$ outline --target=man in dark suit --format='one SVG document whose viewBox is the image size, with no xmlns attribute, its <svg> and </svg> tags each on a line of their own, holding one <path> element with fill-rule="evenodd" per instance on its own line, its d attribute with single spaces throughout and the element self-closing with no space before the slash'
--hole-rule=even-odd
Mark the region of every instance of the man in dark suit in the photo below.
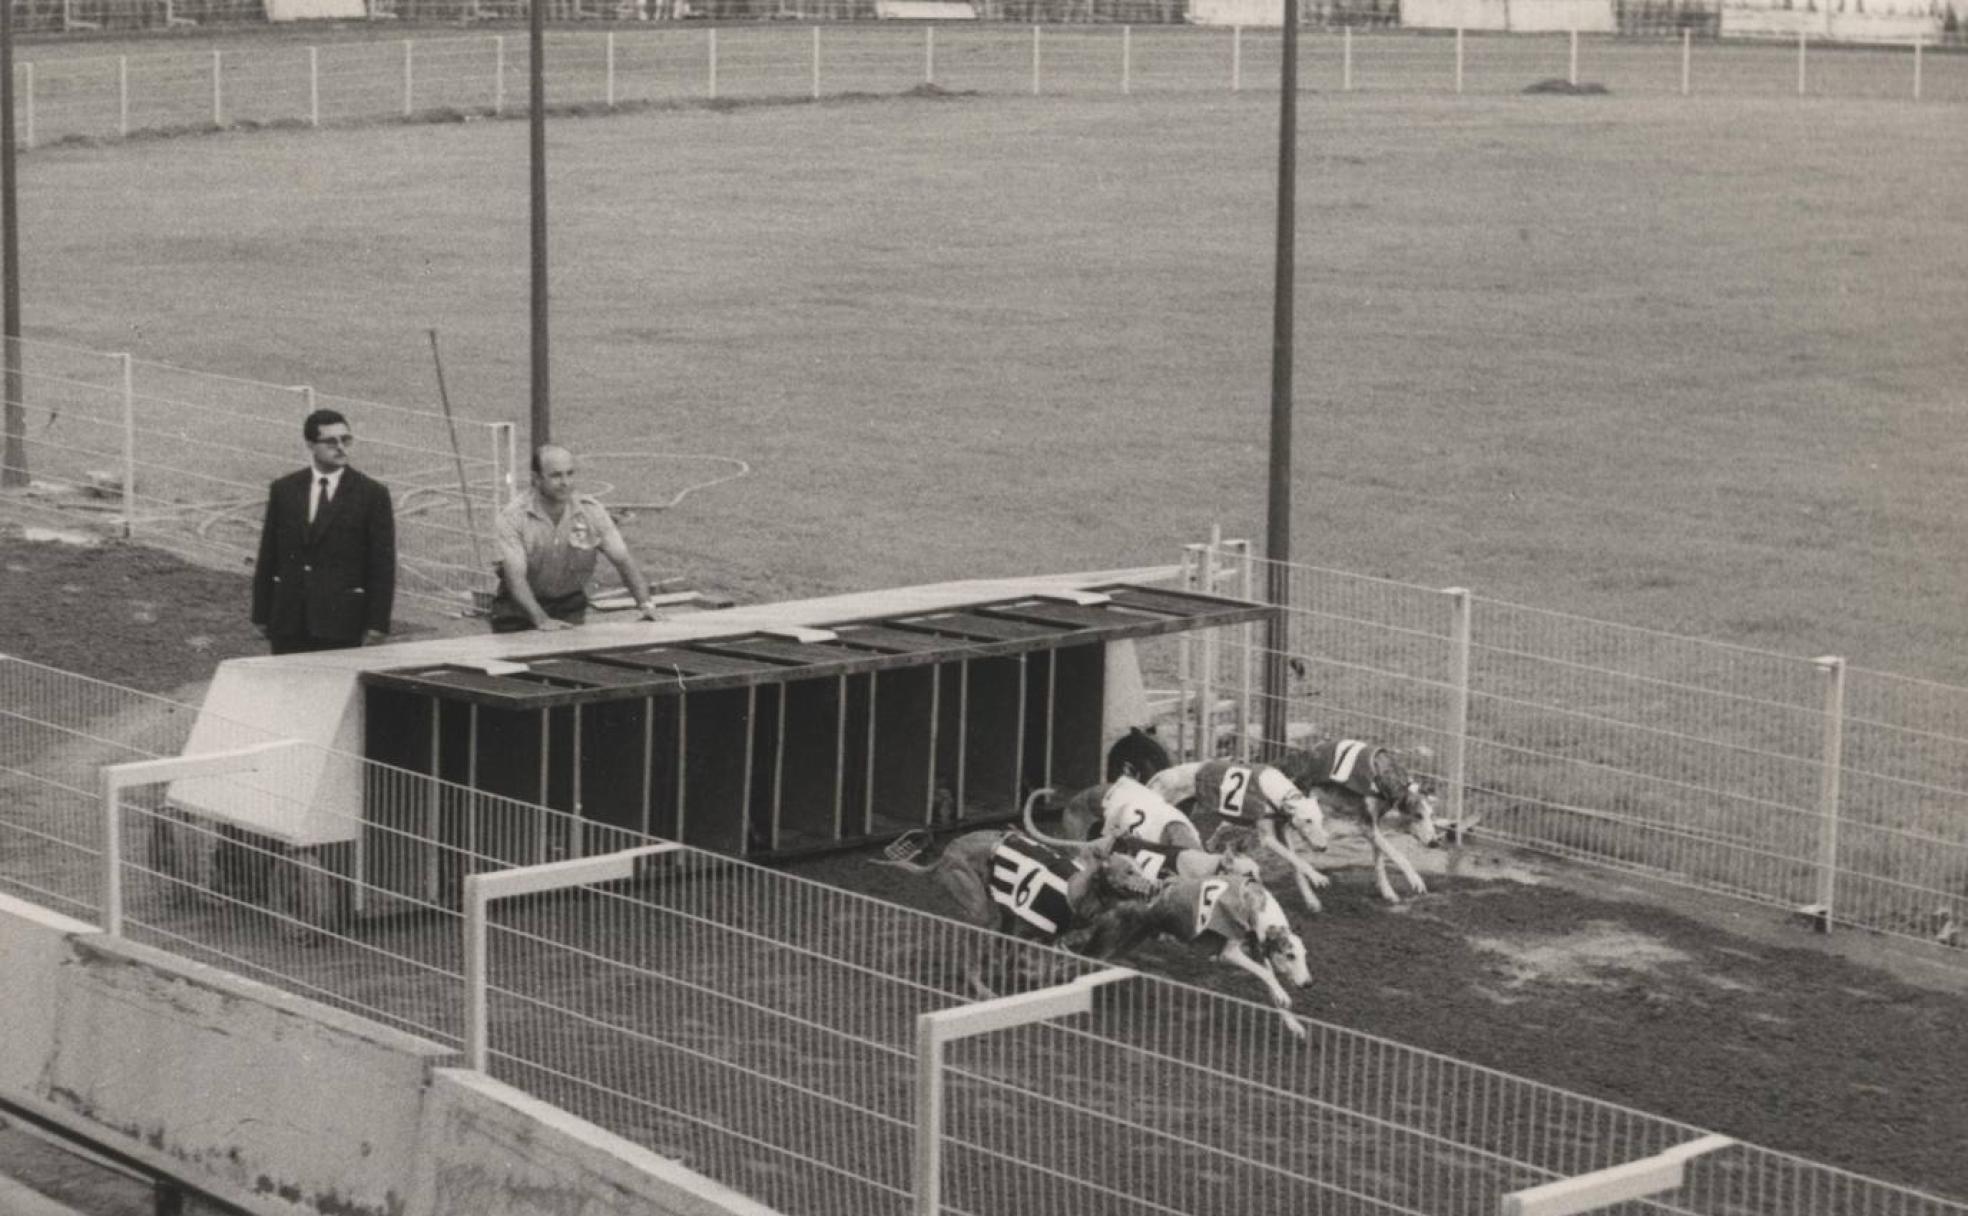
<svg viewBox="0 0 1968 1216">
<path fill-rule="evenodd" d="M 346 418 L 338 412 L 321 408 L 305 418 L 303 432 L 311 453 L 310 466 L 272 481 L 255 568 L 251 620 L 277 654 L 347 648 L 383 641 L 389 630 L 393 605 L 396 563 L 393 506 L 387 488 L 348 465 L 353 436 Z"/>
</svg>

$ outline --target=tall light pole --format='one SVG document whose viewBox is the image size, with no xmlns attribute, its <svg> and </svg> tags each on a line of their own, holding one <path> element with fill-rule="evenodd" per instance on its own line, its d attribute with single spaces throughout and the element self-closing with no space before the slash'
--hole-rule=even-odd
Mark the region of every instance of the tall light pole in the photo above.
<svg viewBox="0 0 1968 1216">
<path fill-rule="evenodd" d="M 531 0 L 529 30 L 530 106 L 529 111 L 531 310 L 531 376 L 530 439 L 533 449 L 551 442 L 549 392 L 548 284 L 544 70 L 543 72 L 544 7 L 548 0 Z"/>
<path fill-rule="evenodd" d="M 15 110 L 13 56 L 13 0 L 0 0 L 0 264 L 0 344 L 4 344 L 4 441 L 0 448 L 0 486 L 21 487 L 29 482 L 25 446 L 25 411 L 22 395 L 20 336 L 19 246 L 17 204 Z"/>
<path fill-rule="evenodd" d="M 1277 224 L 1266 542 L 1267 598 L 1275 610 L 1267 624 L 1263 678 L 1263 742 L 1267 758 L 1274 758 L 1287 742 L 1286 672 L 1291 545 L 1290 536 L 1293 407 L 1292 392 L 1294 322 L 1295 210 L 1298 21 L 1296 0 L 1283 0 L 1283 24 L 1277 201 Z"/>
</svg>

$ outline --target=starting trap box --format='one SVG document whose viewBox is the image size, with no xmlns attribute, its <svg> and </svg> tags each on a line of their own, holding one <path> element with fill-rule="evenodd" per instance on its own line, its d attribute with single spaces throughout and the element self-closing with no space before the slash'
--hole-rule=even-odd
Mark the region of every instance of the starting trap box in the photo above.
<svg viewBox="0 0 1968 1216">
<path fill-rule="evenodd" d="M 1172 572 L 1153 568 L 1028 579 L 980 580 L 695 613 L 664 621 L 595 624 L 568 631 L 477 636 L 332 652 L 237 660 L 222 664 L 185 752 L 199 752 L 207 715 L 320 745 L 307 768 L 285 773 L 279 800 L 254 798 L 252 785 L 220 780 L 177 781 L 167 795 L 178 810 L 297 849 L 342 857 L 331 868 L 371 887 L 427 899 L 454 891 L 458 864 L 492 851 L 498 864 L 532 864 L 617 847 L 623 830 L 744 858 L 771 860 L 853 846 L 915 828 L 981 825 L 1015 818 L 1027 791 L 1042 786 L 1077 788 L 1102 780 L 1106 747 L 1148 717 L 1138 645 L 1144 639 L 1268 620 L 1269 606 L 1151 585 Z M 441 780 L 445 796 L 401 796 L 406 782 Z M 439 867 L 401 843 L 423 841 L 457 861 Z"/>
</svg>

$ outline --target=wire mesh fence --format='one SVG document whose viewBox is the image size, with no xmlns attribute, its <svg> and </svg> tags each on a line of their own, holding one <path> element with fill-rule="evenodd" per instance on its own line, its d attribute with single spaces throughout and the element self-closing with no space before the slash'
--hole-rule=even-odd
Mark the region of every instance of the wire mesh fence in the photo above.
<svg viewBox="0 0 1968 1216">
<path fill-rule="evenodd" d="M 964 1213 L 1490 1213 L 1508 1190 L 1603 1169 L 1687 1143 L 1699 1130 L 1334 1025 L 1285 1019 L 1276 1009 L 1141 975 L 1101 985 L 1085 1013 L 982 1033 L 940 1047 L 941 1119 L 924 1128 L 921 1019 L 967 1005 L 973 972 L 1013 994 L 1091 977 L 1099 963 L 702 851 L 675 848 L 634 878 L 500 900 L 488 919 L 482 998 L 492 1074 L 788 1213 L 914 1212 L 924 1136 L 940 1150 L 940 1210 Z M 0 662 L 0 887 L 170 950 L 453 1045 L 465 1042 L 468 966 L 457 890 L 467 874 L 522 874 L 578 847 L 596 855 L 651 844 L 650 839 L 232 725 L 200 738 L 226 745 L 183 757 L 192 708 L 9 658 Z M 1964 1205 L 1748 1145 L 1704 1155 L 1663 1210 L 1724 1216 L 1962 1216 Z M 273 807 L 255 822 L 288 822 L 278 809 L 324 762 L 359 766 L 364 810 L 333 844 L 297 845 L 183 810 L 212 802 L 214 783 Z M 456 844 L 462 819 L 481 825 L 470 850 Z"/>
<path fill-rule="evenodd" d="M 1278 714 L 1290 743 L 1312 736 L 1366 738 L 1406 751 L 1490 836 L 1578 860 L 1632 869 L 1778 906 L 1811 907 L 1833 922 L 1949 944 L 1968 913 L 1968 690 L 1844 667 L 1842 661 L 1770 653 L 1314 567 L 1283 569 L 1288 683 Z M 1269 653 L 1262 638 L 1191 657 L 1185 705 L 1212 704 L 1213 714 L 1187 713 L 1177 743 L 1185 755 L 1258 746 L 1236 723 L 1263 721 L 1263 691 L 1241 694 Z M 1269 588 L 1272 569 L 1242 546 L 1192 550 L 1192 586 Z"/>
<path fill-rule="evenodd" d="M 255 554 L 270 480 L 304 463 L 301 422 L 313 408 L 333 408 L 347 415 L 360 442 L 356 464 L 391 489 L 396 515 L 400 594 L 454 609 L 492 586 L 491 521 L 511 482 L 515 437 L 510 426 L 316 393 L 311 387 L 272 385 L 48 342 L 19 342 L 21 441 L 7 471 L 25 484 L 0 492 L 0 511 L 87 525 L 160 547 L 237 563 Z"/>
<path fill-rule="evenodd" d="M 555 28 L 545 38 L 546 102 L 553 107 L 598 107 L 902 93 L 915 89 L 1060 96 L 1277 90 L 1282 36 L 1275 30 L 1154 24 L 1059 24 L 1057 17 L 1037 17 L 1034 24 L 640 24 L 620 29 Z M 497 33 L 347 40 L 308 46 L 278 43 L 104 56 L 83 45 L 49 49 L 22 63 L 16 131 L 24 146 L 236 126 L 290 127 L 524 113 L 530 57 L 526 37 Z M 1393 30 L 1340 25 L 1304 35 L 1300 43 L 1300 88 L 1325 93 L 1509 95 L 1552 81 L 1595 84 L 1624 96 L 1820 97 L 1968 101 L 1968 50 L 1913 44 L 1850 46 L 1800 39 L 1790 43 L 1697 41 L 1686 28 L 1660 36 Z"/>
</svg>

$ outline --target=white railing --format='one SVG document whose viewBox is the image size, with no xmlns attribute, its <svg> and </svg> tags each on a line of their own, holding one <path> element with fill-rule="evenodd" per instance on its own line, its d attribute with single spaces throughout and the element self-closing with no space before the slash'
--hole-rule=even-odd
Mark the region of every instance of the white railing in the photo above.
<svg viewBox="0 0 1968 1216">
<path fill-rule="evenodd" d="M 555 30 L 546 39 L 549 105 L 621 107 L 865 93 L 894 94 L 924 87 L 997 94 L 1087 95 L 1276 90 L 1280 39 L 1277 31 L 1166 26 L 848 26 L 645 27 L 603 32 Z M 17 134 L 25 147 L 138 132 L 332 124 L 525 113 L 529 46 L 521 35 L 489 34 L 271 45 L 97 56 L 79 47 L 45 51 L 19 65 Z M 1968 53 L 1935 51 L 1920 44 L 1848 47 L 1814 55 L 1803 36 L 1791 45 L 1553 34 L 1362 31 L 1345 29 L 1306 34 L 1301 44 L 1301 88 L 1325 92 L 1514 94 L 1545 81 L 1600 84 L 1618 95 L 1814 96 L 1968 102 Z"/>
<path fill-rule="evenodd" d="M 1639 871 L 1773 905 L 1809 909 L 1823 921 L 1915 938 L 1954 941 L 1968 907 L 1968 689 L 1849 668 L 1842 660 L 1771 653 L 1485 599 L 1461 589 L 1428 588 L 1307 566 L 1290 566 L 1286 650 L 1292 675 L 1283 714 L 1296 736 L 1369 738 L 1405 750 L 1444 785 L 1451 818 L 1476 820 L 1488 836 L 1577 860 Z M 1267 647 L 1261 628 L 1247 627 L 1188 655 L 1177 742 L 1184 754 L 1253 747 L 1263 692 L 1251 688 Z M 1263 599 L 1271 567 L 1239 543 L 1190 546 L 1185 566 L 1192 584 Z"/>
<path fill-rule="evenodd" d="M 115 535 L 204 557 L 223 556 L 233 568 L 256 553 L 269 480 L 304 464 L 301 422 L 317 406 L 343 411 L 358 438 L 357 465 L 390 487 L 396 511 L 399 559 L 398 594 L 455 610 L 492 585 L 491 521 L 511 486 L 515 439 L 513 426 L 320 394 L 312 387 L 267 384 L 48 342 L 21 341 L 18 359 L 26 487 L 0 491 L 0 512 L 85 523 Z"/>
<path fill-rule="evenodd" d="M 364 811 L 355 846 L 303 849 L 205 824 L 172 809 L 168 780 L 235 781 L 258 799 L 305 785 L 282 766 L 361 762 L 236 726 L 213 752 L 169 760 L 189 730 L 190 707 L 11 659 L 0 662 L 0 887 L 117 928 L 126 935 L 463 1048 L 488 1072 L 788 1213 L 1108 1213 L 1341 1211 L 1490 1216 L 1508 1194 L 1526 1211 L 1574 1210 L 1560 1199 L 1650 1180 L 1680 1181 L 1665 1210 L 1709 1216 L 1968 1216 L 1968 1206 L 1748 1145 L 1704 1138 L 1700 1130 L 1331 1024 L 1286 1020 L 1270 1008 L 1049 950 L 699 850 L 675 847 L 377 765 L 363 764 Z M 965 965 L 981 959 L 1043 1019 L 958 1014 L 979 1036 L 946 1033 L 966 1000 Z M 365 875 L 418 872 L 436 867 L 443 896 L 428 901 Z M 599 862 L 547 862 L 535 823 L 586 846 Z M 450 845 L 468 821 L 484 828 L 478 853 Z M 431 838 L 379 828 L 378 818 L 424 823 Z M 1071 999 L 1030 998 L 1047 985 L 1065 985 Z"/>
</svg>

